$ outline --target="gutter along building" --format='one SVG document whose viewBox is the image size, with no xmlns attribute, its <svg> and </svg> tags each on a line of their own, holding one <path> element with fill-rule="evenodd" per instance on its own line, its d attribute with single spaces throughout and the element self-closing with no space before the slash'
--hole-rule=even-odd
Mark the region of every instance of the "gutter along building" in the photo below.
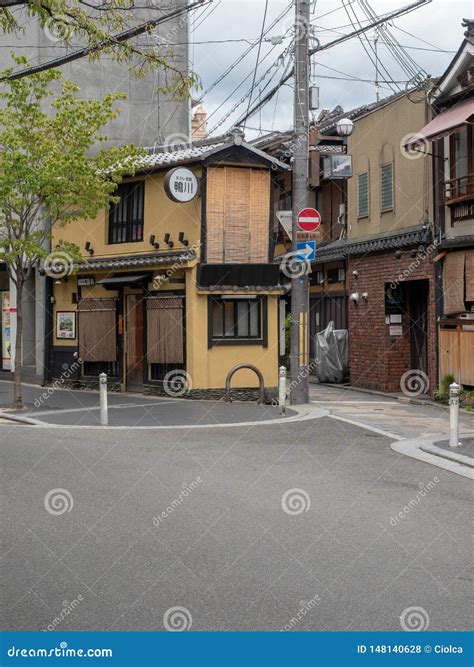
<svg viewBox="0 0 474 667">
<path fill-rule="evenodd" d="M 75 376 L 76 385 L 96 386 L 100 372 L 106 372 L 113 389 L 160 394 L 164 391 L 192 397 L 222 397 L 227 376 L 233 367 L 242 363 L 255 365 L 263 375 L 268 398 L 278 386 L 278 307 L 281 290 L 278 267 L 273 264 L 274 244 L 272 202 L 273 183 L 289 167 L 244 142 L 239 132 L 222 140 L 205 140 L 175 152 L 153 151 L 144 159 L 135 177 L 119 186 L 120 203 L 93 219 L 74 223 L 62 230 L 61 239 L 80 245 L 84 258 L 70 275 L 51 284 L 49 360 L 50 379 L 56 378 L 80 356 L 81 364 Z M 259 382 L 253 371 L 241 370 L 232 382 L 241 397 L 254 397 Z"/>
</svg>

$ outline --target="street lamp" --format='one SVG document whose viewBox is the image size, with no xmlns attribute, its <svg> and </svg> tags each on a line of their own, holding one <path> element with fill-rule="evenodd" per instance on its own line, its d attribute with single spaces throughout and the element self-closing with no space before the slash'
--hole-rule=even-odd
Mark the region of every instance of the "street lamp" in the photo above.
<svg viewBox="0 0 474 667">
<path fill-rule="evenodd" d="M 338 121 L 336 125 L 336 130 L 338 135 L 342 137 L 346 137 L 350 136 L 353 132 L 354 128 L 354 124 L 351 120 L 347 118 L 343 118 Z"/>
</svg>

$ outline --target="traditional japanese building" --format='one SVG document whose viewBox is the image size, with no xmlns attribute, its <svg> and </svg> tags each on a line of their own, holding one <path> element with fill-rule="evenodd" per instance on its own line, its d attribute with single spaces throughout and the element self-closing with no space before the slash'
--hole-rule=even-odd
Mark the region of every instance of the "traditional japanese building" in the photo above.
<svg viewBox="0 0 474 667">
<path fill-rule="evenodd" d="M 49 280 L 51 333 L 49 343 L 49 379 L 57 378 L 79 358 L 74 379 L 77 386 L 97 386 L 99 373 L 106 372 L 112 388 L 117 390 L 202 397 L 222 397 L 229 372 L 239 364 L 252 365 L 261 373 L 269 399 L 278 386 L 278 315 L 281 290 L 278 267 L 273 262 L 274 246 L 272 193 L 277 179 L 289 168 L 282 162 L 245 143 L 239 132 L 227 138 L 196 143 L 176 152 L 150 151 L 133 178 L 119 185 L 120 202 L 94 219 L 71 224 L 61 231 L 61 239 L 78 244 L 85 259 L 75 263 L 74 271 L 54 282 Z M 260 381 L 253 370 L 240 370 L 231 382 L 240 397 L 254 397 Z"/>
</svg>

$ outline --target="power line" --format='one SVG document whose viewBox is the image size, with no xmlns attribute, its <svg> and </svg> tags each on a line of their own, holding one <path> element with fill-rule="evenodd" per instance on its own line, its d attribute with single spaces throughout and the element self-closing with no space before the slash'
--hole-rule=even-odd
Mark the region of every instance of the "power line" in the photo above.
<svg viewBox="0 0 474 667">
<path fill-rule="evenodd" d="M 310 49 L 311 56 L 320 51 L 322 51 L 338 45 L 363 33 L 368 30 L 377 26 L 387 21 L 412 12 L 421 7 L 431 3 L 432 0 L 418 0 L 406 6 L 384 15 L 370 25 L 356 30 L 351 33 L 339 37 L 325 44 Z M 293 77 L 294 69 L 284 76 L 276 86 L 256 104 L 253 106 L 248 115 L 242 117 L 237 121 L 236 125 L 241 125 L 246 119 L 252 115 L 275 95 L 279 88 L 290 80 Z"/>
<path fill-rule="evenodd" d="M 378 71 L 379 66 L 386 74 L 389 80 L 392 78 L 386 67 L 383 64 L 378 57 L 375 47 L 368 41 L 368 47 L 372 50 L 375 60 L 371 55 L 369 51 L 364 42 L 363 36 L 358 34 L 358 39 L 366 54 L 374 66 L 376 71 Z M 355 31 L 356 27 L 353 21 L 349 12 L 348 5 L 347 7 L 344 0 L 342 1 L 343 6 L 352 25 Z M 353 12 L 355 20 L 361 28 L 361 24 L 354 9 L 351 8 Z M 396 92 L 396 88 L 389 84 L 393 92 Z M 396 87 L 400 90 L 399 86 Z"/>
<path fill-rule="evenodd" d="M 265 27 L 269 0 L 266 0 L 263 18 L 261 32 L 258 49 L 255 67 L 254 72 L 253 80 L 250 92 L 247 111 L 249 111 L 251 104 L 252 99 L 255 86 L 256 79 L 259 63 Z"/>
<path fill-rule="evenodd" d="M 135 37 L 148 32 L 153 28 L 160 24 L 170 20 L 210 2 L 214 0 L 197 0 L 192 4 L 178 9 L 166 15 L 159 18 L 150 20 L 135 27 L 107 38 L 102 42 L 97 45 L 76 50 L 69 54 L 54 59 L 41 64 L 25 68 L 0 79 L 0 82 L 10 80 L 15 80 L 53 68 L 61 66 L 68 63 L 82 58 L 111 46 L 127 41 Z"/>
</svg>

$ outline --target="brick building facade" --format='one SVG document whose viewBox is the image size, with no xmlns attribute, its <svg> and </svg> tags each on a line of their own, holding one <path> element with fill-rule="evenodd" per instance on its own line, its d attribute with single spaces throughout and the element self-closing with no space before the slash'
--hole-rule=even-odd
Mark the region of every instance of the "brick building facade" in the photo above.
<svg viewBox="0 0 474 667">
<path fill-rule="evenodd" d="M 408 390 L 433 395 L 437 385 L 436 332 L 436 299 L 435 274 L 432 253 L 423 260 L 424 254 L 414 259 L 409 248 L 399 260 L 392 251 L 348 258 L 348 283 L 350 294 L 359 294 L 359 302 L 350 300 L 348 310 L 350 353 L 350 370 L 351 384 L 363 388 L 387 392 L 399 392 L 401 384 L 414 383 Z M 389 296 L 396 284 L 401 298 L 399 305 L 394 305 Z M 425 336 L 420 348 L 417 342 L 417 333 L 425 331 Z M 417 368 L 425 373 L 428 379 L 412 373 Z M 417 313 L 424 299 L 427 307 L 422 314 Z"/>
</svg>

